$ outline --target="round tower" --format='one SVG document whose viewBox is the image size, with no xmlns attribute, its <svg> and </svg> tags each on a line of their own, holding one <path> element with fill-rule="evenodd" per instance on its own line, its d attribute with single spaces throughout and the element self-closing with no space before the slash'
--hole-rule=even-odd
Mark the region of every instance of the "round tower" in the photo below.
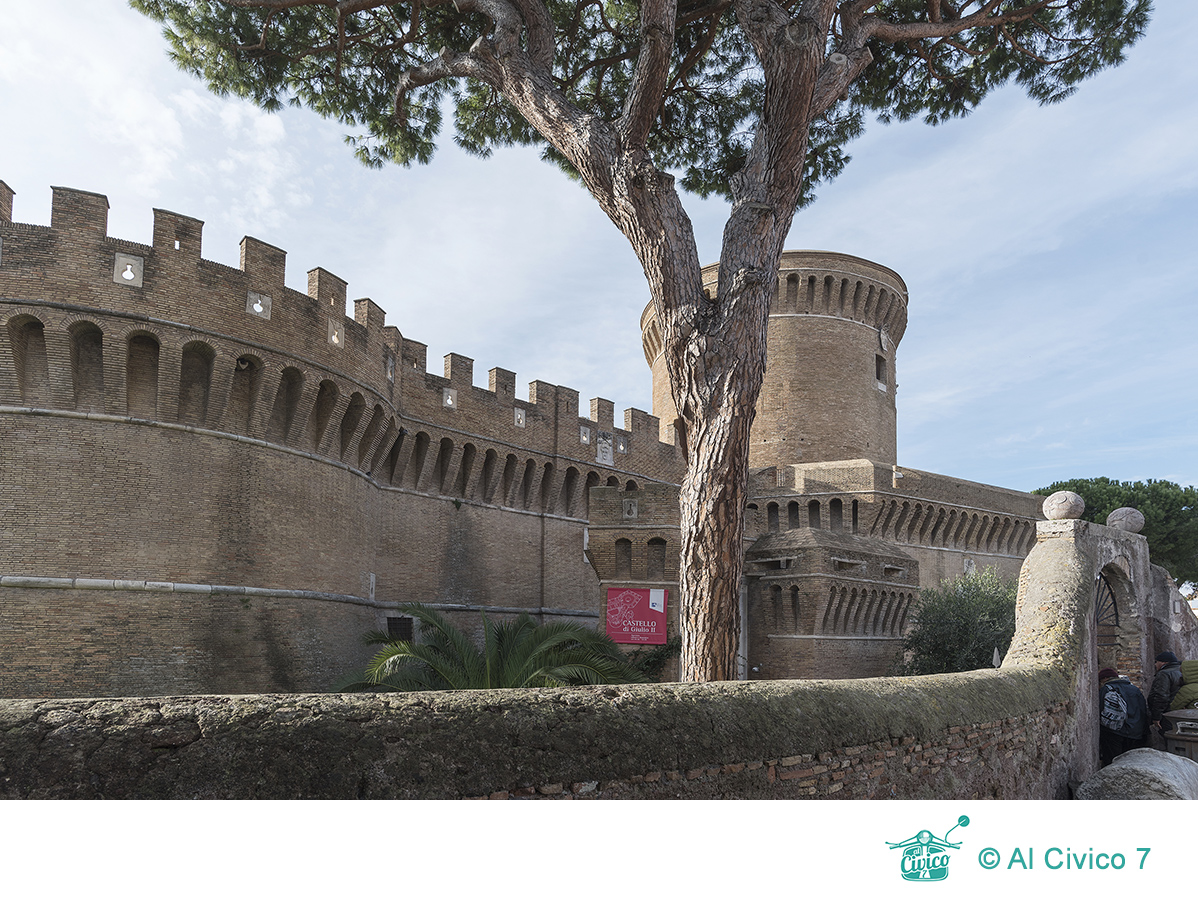
<svg viewBox="0 0 1198 900">
<path fill-rule="evenodd" d="M 907 323 L 907 287 L 897 273 L 873 262 L 844 254 L 819 251 L 786 251 L 782 255 L 776 293 L 771 305 L 767 338 L 767 364 L 751 436 L 750 467 L 758 467 L 863 458 L 885 465 L 896 464 L 895 353 Z M 643 347 L 653 375 L 653 411 L 667 431 L 677 419 L 654 311 L 651 304 L 642 315 Z M 718 269 L 718 263 L 703 268 L 704 288 L 715 294 Z"/>
</svg>

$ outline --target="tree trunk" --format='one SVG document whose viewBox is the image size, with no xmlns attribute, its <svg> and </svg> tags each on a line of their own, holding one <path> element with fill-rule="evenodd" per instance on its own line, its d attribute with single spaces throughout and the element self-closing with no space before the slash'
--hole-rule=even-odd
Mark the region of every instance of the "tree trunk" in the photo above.
<svg viewBox="0 0 1198 900">
<path fill-rule="evenodd" d="M 749 435 L 763 373 L 763 353 L 750 346 L 743 346 L 730 366 L 711 365 L 708 371 L 718 385 L 707 404 L 689 417 L 688 440 L 690 455 L 680 494 L 681 531 L 680 606 L 679 620 L 682 637 L 681 674 L 682 681 L 734 680 L 738 677 L 737 661 L 741 623 L 739 602 L 743 552 L 744 511 L 747 487 Z"/>
<path fill-rule="evenodd" d="M 574 164 L 584 183 L 605 212 L 629 240 L 645 272 L 662 333 L 675 404 L 687 430 L 688 465 L 680 493 L 680 629 L 682 636 L 681 674 L 684 681 L 732 680 L 738 678 L 739 607 L 750 431 L 764 372 L 766 327 L 783 244 L 798 201 L 810 118 L 810 95 L 822 45 L 808 41 L 781 61 L 787 69 L 806 62 L 809 77 L 795 93 L 768 89 L 764 119 L 745 168 L 733 177 L 733 209 L 725 229 L 716 297 L 705 296 L 693 230 L 671 175 L 658 169 L 632 123 L 617 129 L 591 118 L 578 116 L 546 85 L 531 91 L 536 79 L 505 80 L 500 88 L 517 109 Z M 645 122 L 656 116 L 656 106 L 642 109 Z M 791 33 L 784 16 L 781 31 Z"/>
<path fill-rule="evenodd" d="M 777 282 L 777 268 L 797 197 L 783 198 L 781 215 L 753 201 L 735 206 L 725 230 L 716 296 L 705 296 L 692 228 L 669 177 L 639 159 L 613 165 L 616 219 L 641 260 L 655 305 L 676 407 L 686 427 L 688 461 L 680 493 L 680 587 L 681 677 L 683 681 L 733 680 L 739 677 L 740 598 L 750 433 L 765 369 L 767 317 Z M 744 189 L 762 194 L 763 185 L 746 183 Z"/>
<path fill-rule="evenodd" d="M 750 431 L 764 374 L 769 306 L 775 289 L 782 236 L 760 236 L 749 261 L 726 231 L 717 298 L 699 315 L 700 327 L 687 352 L 689 364 L 680 373 L 671 372 L 675 397 L 687 426 L 689 460 L 681 491 L 680 629 L 682 634 L 681 677 L 684 681 L 732 680 L 739 677 L 740 593 L 743 558 L 744 512 L 747 492 Z"/>
</svg>

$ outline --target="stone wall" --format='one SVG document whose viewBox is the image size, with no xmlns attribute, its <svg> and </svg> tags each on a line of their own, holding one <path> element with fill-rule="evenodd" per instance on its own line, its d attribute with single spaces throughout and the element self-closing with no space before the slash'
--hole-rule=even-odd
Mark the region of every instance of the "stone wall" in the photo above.
<svg viewBox="0 0 1198 900">
<path fill-rule="evenodd" d="M 1099 573 L 1121 573 L 1125 621 L 1147 618 L 1169 634 L 1178 655 L 1198 656 L 1198 622 L 1187 608 L 1175 612 L 1149 566 L 1142 537 L 1073 520 L 1043 523 L 1021 576 L 1017 633 L 1001 669 L 948 675 L 832 681 L 773 681 L 387 695 L 283 695 L 107 700 L 0 700 L 0 796 L 12 798 L 658 798 L 1064 798 L 1097 770 L 1095 581 Z M 1143 633 L 1141 653 L 1155 652 L 1153 628 Z"/>
<path fill-rule="evenodd" d="M 318 695 L 0 702 L 0 796 L 8 798 L 496 798 L 927 798 L 949 796 L 1018 798 L 1063 796 L 1066 773 L 1058 755 L 1072 712 L 1060 673 L 1015 670 L 918 679 L 882 679 L 853 682 L 770 682 L 395 695 Z"/>
</svg>

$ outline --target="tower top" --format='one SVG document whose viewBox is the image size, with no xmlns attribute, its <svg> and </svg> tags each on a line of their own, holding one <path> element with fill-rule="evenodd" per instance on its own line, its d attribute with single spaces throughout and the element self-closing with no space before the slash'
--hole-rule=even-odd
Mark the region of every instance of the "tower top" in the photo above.
<svg viewBox="0 0 1198 900">
<path fill-rule="evenodd" d="M 770 304 L 766 370 L 753 427 L 750 465 L 756 467 L 849 459 L 867 459 L 887 465 L 896 463 L 895 378 L 895 351 L 906 329 L 908 294 L 904 280 L 891 269 L 860 257 L 828 251 L 793 250 L 782 253 L 775 294 Z M 643 348 L 653 374 L 654 411 L 665 428 L 677 419 L 664 360 L 662 335 L 651 303 L 641 316 Z M 702 268 L 704 288 L 714 295 L 719 275 L 718 263 Z"/>
</svg>

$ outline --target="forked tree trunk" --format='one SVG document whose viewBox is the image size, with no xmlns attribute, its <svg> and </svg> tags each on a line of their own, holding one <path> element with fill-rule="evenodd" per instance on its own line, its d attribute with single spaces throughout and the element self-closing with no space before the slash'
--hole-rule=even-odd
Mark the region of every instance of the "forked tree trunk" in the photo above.
<svg viewBox="0 0 1198 900">
<path fill-rule="evenodd" d="M 682 636 L 681 674 L 684 681 L 728 680 L 738 678 L 739 606 L 750 431 L 764 372 L 766 326 L 782 248 L 801 190 L 801 174 L 811 116 L 810 96 L 823 48 L 804 25 L 795 30 L 783 14 L 756 49 L 774 61 L 766 67 L 766 82 L 788 83 L 793 90 L 767 90 L 763 118 L 744 168 L 732 177 L 733 208 L 724 233 L 717 296 L 705 297 L 693 229 L 670 175 L 655 167 L 644 140 L 659 110 L 661 83 L 652 92 L 632 92 L 618 127 L 575 114 L 549 84 L 512 78 L 498 61 L 497 88 L 571 162 L 602 209 L 629 239 L 646 275 L 660 326 L 675 405 L 687 429 L 688 465 L 681 489 L 680 629 Z M 672 35 L 674 6 L 649 3 L 660 21 L 645 34 Z M 673 40 L 646 38 L 646 47 L 668 48 Z M 668 51 L 657 54 L 663 79 Z M 774 39 L 780 33 L 790 41 L 785 47 Z M 652 64 L 643 73 L 651 83 Z"/>
<path fill-rule="evenodd" d="M 705 296 L 693 232 L 669 177 L 659 173 L 653 178 L 617 178 L 618 208 L 625 214 L 618 221 L 640 258 L 655 303 L 675 405 L 686 428 L 688 459 L 680 494 L 680 584 L 681 680 L 686 681 L 734 680 L 739 677 L 740 607 L 744 523 L 751 427 L 764 373 L 769 306 L 776 288 L 778 264 L 796 200 L 790 197 L 780 204 L 784 214 L 761 213 L 760 204 L 750 203 L 734 210 L 725 229 L 716 295 Z M 639 186 L 656 182 L 656 189 L 646 192 Z"/>
</svg>

